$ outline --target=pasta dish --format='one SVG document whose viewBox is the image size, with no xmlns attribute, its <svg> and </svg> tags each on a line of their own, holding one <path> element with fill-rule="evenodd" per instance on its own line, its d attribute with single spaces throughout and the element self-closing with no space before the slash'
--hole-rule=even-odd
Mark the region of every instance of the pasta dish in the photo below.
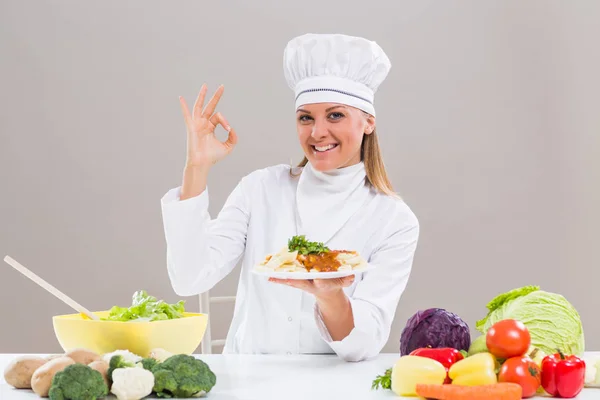
<svg viewBox="0 0 600 400">
<path fill-rule="evenodd" d="M 259 264 L 255 267 L 257 271 L 264 272 L 332 272 L 363 269 L 367 266 L 367 262 L 355 251 L 343 250 L 330 250 L 321 243 L 311 242 L 307 241 L 304 236 L 294 236 L 288 241 L 288 245 L 275 254 L 270 254 Z"/>
</svg>

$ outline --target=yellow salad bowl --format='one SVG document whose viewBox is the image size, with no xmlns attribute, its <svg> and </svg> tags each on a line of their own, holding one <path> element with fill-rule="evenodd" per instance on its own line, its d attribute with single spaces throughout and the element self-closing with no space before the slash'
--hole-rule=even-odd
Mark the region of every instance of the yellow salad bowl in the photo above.
<svg viewBox="0 0 600 400">
<path fill-rule="evenodd" d="M 109 353 L 118 350 L 126 350 L 146 358 L 151 350 L 158 347 L 174 354 L 186 354 L 191 355 L 197 349 L 203 338 L 207 327 L 208 318 L 207 314 L 184 312 L 182 318 L 156 321 L 132 322 L 93 320 L 81 313 L 53 316 L 53 323 L 54 331 L 58 341 L 65 352 L 79 348 L 84 348 L 100 354 Z M 98 317 L 103 318 L 109 316 L 109 311 L 94 312 Z"/>
</svg>

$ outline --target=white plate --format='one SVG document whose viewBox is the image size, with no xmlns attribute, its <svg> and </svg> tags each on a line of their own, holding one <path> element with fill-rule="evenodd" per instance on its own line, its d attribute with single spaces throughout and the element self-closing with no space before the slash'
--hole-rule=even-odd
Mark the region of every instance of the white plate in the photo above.
<svg viewBox="0 0 600 400">
<path fill-rule="evenodd" d="M 310 279 L 328 279 L 344 277 L 361 273 L 366 272 L 374 268 L 375 267 L 370 266 L 358 269 L 338 271 L 334 272 L 289 272 L 259 271 L 253 268 L 252 272 L 257 275 L 270 278 L 303 280 Z"/>
</svg>

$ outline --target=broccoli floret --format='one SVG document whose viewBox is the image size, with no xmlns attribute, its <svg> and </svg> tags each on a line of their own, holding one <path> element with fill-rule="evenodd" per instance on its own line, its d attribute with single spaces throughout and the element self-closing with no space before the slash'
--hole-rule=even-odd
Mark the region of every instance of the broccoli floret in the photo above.
<svg viewBox="0 0 600 400">
<path fill-rule="evenodd" d="M 191 355 L 177 354 L 156 365 L 152 371 L 154 375 L 155 381 L 153 390 L 158 397 L 169 398 L 188 398 L 202 393 L 206 394 L 213 388 L 216 383 L 216 376 L 207 364 Z"/>
<path fill-rule="evenodd" d="M 155 366 L 159 363 L 156 359 L 152 358 L 145 358 L 143 359 L 136 364 L 140 365 L 140 363 L 142 367 L 147 370 L 152 371 Z"/>
<path fill-rule="evenodd" d="M 135 367 L 135 364 L 133 362 L 129 361 L 121 355 L 115 355 L 111 357 L 107 374 L 108 379 L 112 382 L 112 374 L 115 369 L 120 368 Z"/>
<path fill-rule="evenodd" d="M 108 392 L 108 388 L 100 372 L 84 364 L 73 364 L 68 366 L 54 375 L 49 393 L 50 400 L 95 400 L 107 396 Z"/>
</svg>

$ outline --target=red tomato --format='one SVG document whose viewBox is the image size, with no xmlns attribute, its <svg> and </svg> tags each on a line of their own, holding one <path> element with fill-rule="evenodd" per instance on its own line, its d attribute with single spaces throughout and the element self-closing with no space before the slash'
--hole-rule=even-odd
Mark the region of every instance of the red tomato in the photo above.
<svg viewBox="0 0 600 400">
<path fill-rule="evenodd" d="M 496 323 L 487 331 L 486 338 L 486 344 L 489 352 L 498 358 L 507 359 L 512 357 L 521 356 L 525 354 L 529 348 L 531 341 L 530 333 L 524 324 L 519 321 L 511 319 L 506 319 Z"/>
<path fill-rule="evenodd" d="M 526 398 L 534 396 L 541 385 L 541 371 L 537 364 L 533 360 L 526 356 L 524 357 L 513 357 L 506 360 L 503 364 L 498 375 L 498 382 L 510 382 L 519 384 L 522 388 L 522 397 Z"/>
</svg>

